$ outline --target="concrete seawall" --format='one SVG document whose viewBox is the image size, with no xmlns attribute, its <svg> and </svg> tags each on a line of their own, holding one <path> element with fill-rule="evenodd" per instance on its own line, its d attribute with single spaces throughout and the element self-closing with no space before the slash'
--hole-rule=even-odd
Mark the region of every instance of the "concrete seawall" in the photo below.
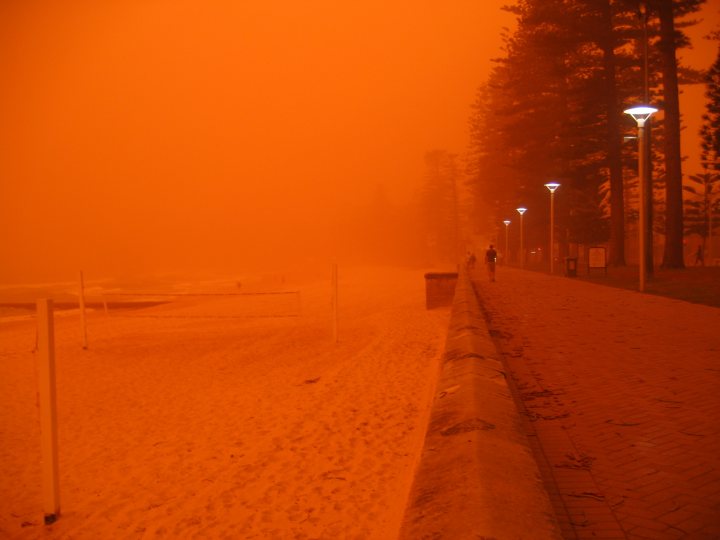
<svg viewBox="0 0 720 540">
<path fill-rule="evenodd" d="M 456 287 L 446 345 L 422 453 L 407 506 L 400 535 L 402 540 L 441 539 L 560 539 L 560 531 L 527 439 L 521 428 L 518 412 L 505 378 L 505 372 L 489 334 L 474 290 L 466 272 L 461 272 Z"/>
</svg>

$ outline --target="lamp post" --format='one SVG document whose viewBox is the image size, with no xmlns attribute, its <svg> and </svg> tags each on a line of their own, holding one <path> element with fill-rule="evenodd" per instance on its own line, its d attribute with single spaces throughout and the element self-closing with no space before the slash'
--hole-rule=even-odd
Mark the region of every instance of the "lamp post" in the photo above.
<svg viewBox="0 0 720 540">
<path fill-rule="evenodd" d="M 652 129 L 651 119 L 647 118 L 644 127 L 645 141 L 641 151 L 644 153 L 645 165 L 645 175 L 644 180 L 645 186 L 645 251 L 643 255 L 645 259 L 645 273 L 647 277 L 653 276 L 654 272 L 653 239 L 653 216 L 654 212 L 653 205 L 652 156 L 650 149 L 650 141 Z M 638 15 L 641 19 L 643 31 L 642 41 L 643 73 L 643 103 L 649 103 L 650 99 L 649 88 L 649 45 L 648 26 L 649 14 L 646 0 L 639 0 Z"/>
<path fill-rule="evenodd" d="M 520 207 L 516 209 L 520 216 L 520 268 L 523 269 L 524 267 L 524 241 L 523 220 L 523 214 L 528 210 L 524 207 Z"/>
<path fill-rule="evenodd" d="M 552 276 L 554 269 L 554 193 L 560 185 L 559 183 L 555 182 L 550 182 L 543 185 L 550 191 L 550 243 L 549 247 L 550 267 L 550 272 Z"/>
<path fill-rule="evenodd" d="M 505 226 L 505 259 L 504 257 L 505 264 L 509 264 L 506 262 L 509 261 L 508 240 L 508 236 L 509 226 L 511 222 L 511 220 L 507 219 L 503 221 L 503 222 Z"/>
<path fill-rule="evenodd" d="M 644 292 L 645 288 L 646 268 L 645 249 L 646 239 L 646 229 L 647 225 L 645 221 L 646 207 L 646 203 L 645 190 L 647 189 L 646 179 L 645 123 L 658 109 L 647 106 L 637 106 L 626 110 L 623 112 L 633 117 L 637 123 L 638 129 L 638 169 L 639 191 L 639 291 Z"/>
</svg>

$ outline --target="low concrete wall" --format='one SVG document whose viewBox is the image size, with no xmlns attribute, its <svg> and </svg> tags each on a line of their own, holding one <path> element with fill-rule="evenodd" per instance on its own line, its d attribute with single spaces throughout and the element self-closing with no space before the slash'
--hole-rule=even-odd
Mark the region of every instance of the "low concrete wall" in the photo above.
<svg viewBox="0 0 720 540">
<path fill-rule="evenodd" d="M 400 536 L 402 540 L 441 539 L 557 539 L 561 538 L 549 498 L 541 482 L 540 475 L 527 439 L 520 425 L 519 415 L 507 384 L 504 370 L 489 334 L 470 280 L 462 271 L 457 282 L 445 351 L 422 454 L 406 510 Z"/>
</svg>

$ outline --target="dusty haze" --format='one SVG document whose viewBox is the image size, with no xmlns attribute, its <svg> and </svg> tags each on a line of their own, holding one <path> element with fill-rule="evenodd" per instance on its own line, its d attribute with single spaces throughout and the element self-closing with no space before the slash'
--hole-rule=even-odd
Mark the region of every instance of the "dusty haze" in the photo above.
<svg viewBox="0 0 720 540">
<path fill-rule="evenodd" d="M 475 89 L 486 78 L 491 58 L 499 54 L 501 27 L 512 19 L 498 8 L 505 2 L 368 1 L 348 4 L 328 0 L 288 1 L 114 0 L 101 2 L 3 2 L 0 6 L 0 240 L 2 248 L 1 282 L 73 278 L 79 268 L 91 275 L 177 270 L 234 272 L 246 267 L 327 261 L 336 256 L 362 259 L 363 253 L 413 258 L 401 234 L 388 234 L 388 227 L 409 221 L 399 209 L 411 200 L 423 176 L 423 152 L 437 147 L 462 152 L 466 145 L 467 121 Z"/>
<path fill-rule="evenodd" d="M 492 58 L 500 55 L 502 27 L 514 25 L 512 17 L 500 9 L 506 0 L 396 1 L 366 0 L 362 2 L 227 0 L 123 0 L 54 2 L 7 0 L 0 3 L 0 283 L 74 279 L 81 268 L 91 277 L 122 274 L 141 275 L 165 271 L 234 273 L 248 269 L 325 264 L 329 261 L 422 263 L 423 246 L 414 234 L 416 216 L 406 207 L 416 194 L 424 173 L 423 153 L 439 148 L 462 155 L 468 145 L 468 120 L 476 89 L 488 77 Z M 687 87 L 683 96 L 685 175 L 698 173 L 697 133 L 704 105 L 703 86 Z M 694 68 L 707 68 L 715 58 L 716 44 L 701 38 L 719 25 L 718 4 L 709 1 L 700 15 L 701 25 L 689 29 L 695 48 L 679 55 Z"/>
</svg>

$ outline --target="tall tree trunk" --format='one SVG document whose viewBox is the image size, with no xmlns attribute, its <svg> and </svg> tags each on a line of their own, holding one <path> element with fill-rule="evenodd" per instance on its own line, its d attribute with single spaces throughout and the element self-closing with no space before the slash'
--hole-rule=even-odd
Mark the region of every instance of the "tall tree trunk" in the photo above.
<svg viewBox="0 0 720 540">
<path fill-rule="evenodd" d="M 664 108 L 666 214 L 666 225 L 665 246 L 662 266 L 669 268 L 684 268 L 683 245 L 683 219 L 682 178 L 680 136 L 680 115 L 673 4 L 673 0 L 658 0 L 657 4 L 661 27 L 661 40 L 660 45 L 663 64 L 663 86 Z"/>
<path fill-rule="evenodd" d="M 612 19 L 612 10 L 610 0 L 604 0 L 601 5 L 604 33 L 600 45 L 603 52 L 603 61 L 605 92 L 605 106 L 607 117 L 607 142 L 608 146 L 607 163 L 609 173 L 610 189 L 610 226 L 611 230 L 610 239 L 609 264 L 613 266 L 625 266 L 625 225 L 623 175 L 621 156 L 622 137 L 620 127 L 620 108 L 618 104 L 616 81 L 615 37 Z"/>
</svg>

